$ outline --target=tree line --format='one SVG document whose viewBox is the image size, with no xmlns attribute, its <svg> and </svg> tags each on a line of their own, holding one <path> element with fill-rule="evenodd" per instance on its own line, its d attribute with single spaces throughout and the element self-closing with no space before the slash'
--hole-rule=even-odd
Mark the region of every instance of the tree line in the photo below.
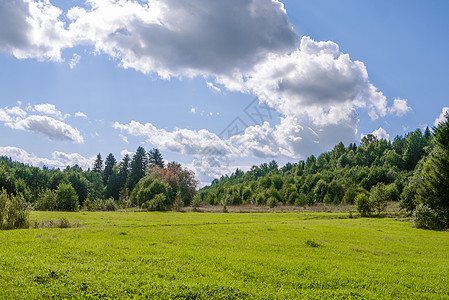
<svg viewBox="0 0 449 300">
<path fill-rule="evenodd" d="M 401 208 L 413 216 L 418 227 L 438 229 L 449 228 L 449 115 L 445 120 L 431 130 L 427 127 L 424 132 L 419 129 L 397 137 L 392 141 L 377 138 L 371 134 L 362 138 L 360 145 L 339 143 L 331 151 L 323 153 L 316 157 L 312 155 L 296 163 L 288 163 L 280 168 L 276 160 L 256 166 L 245 172 L 238 169 L 230 175 L 223 176 L 197 192 L 198 183 L 193 173 L 175 162 L 165 164 L 160 151 L 156 148 L 148 152 L 142 147 L 138 147 L 132 158 L 126 154 L 119 164 L 112 153 L 104 160 L 98 153 L 93 169 L 84 171 L 77 165 L 62 170 L 36 167 L 13 161 L 7 157 L 0 157 L 0 188 L 2 195 L 0 206 L 0 221 L 2 217 L 2 210 L 28 203 L 36 210 L 78 210 L 81 206 L 88 210 L 114 210 L 118 207 L 138 207 L 150 210 L 178 209 L 188 205 L 196 206 L 203 202 L 212 205 L 235 205 L 248 203 L 273 207 L 282 204 L 306 206 L 318 203 L 354 204 L 362 216 L 380 215 L 388 201 L 398 201 Z"/>
<path fill-rule="evenodd" d="M 384 210 L 388 201 L 399 201 L 401 208 L 414 215 L 418 227 L 433 228 L 449 228 L 449 123 L 447 119 L 431 130 L 427 127 L 424 132 L 419 129 L 401 136 L 397 136 L 392 142 L 384 139 L 378 139 L 372 134 L 363 137 L 359 146 L 352 142 L 347 147 L 342 143 L 337 144 L 332 151 L 323 153 L 317 157 L 312 155 L 296 163 L 288 163 L 280 168 L 275 160 L 252 167 L 246 173 L 238 169 L 229 176 L 223 176 L 199 191 L 202 201 L 212 205 L 244 204 L 249 203 L 274 207 L 279 204 L 312 205 L 319 203 L 343 203 L 354 204 L 363 216 L 378 215 Z"/>
<path fill-rule="evenodd" d="M 142 147 L 138 147 L 132 159 L 127 153 L 119 163 L 112 153 L 108 154 L 104 162 L 100 153 L 96 156 L 93 169 L 83 170 L 77 165 L 67 167 L 63 170 L 58 169 L 40 168 L 17 162 L 7 157 L 0 157 L 0 190 L 4 190 L 7 195 L 19 195 L 36 210 L 59 210 L 74 211 L 82 207 L 91 210 L 114 210 L 118 207 L 140 206 L 152 200 L 158 195 L 158 200 L 163 199 L 157 209 L 172 207 L 176 199 L 179 206 L 190 205 L 195 193 L 198 183 L 193 173 L 175 162 L 165 163 L 159 150 L 155 148 L 148 152 Z"/>
</svg>

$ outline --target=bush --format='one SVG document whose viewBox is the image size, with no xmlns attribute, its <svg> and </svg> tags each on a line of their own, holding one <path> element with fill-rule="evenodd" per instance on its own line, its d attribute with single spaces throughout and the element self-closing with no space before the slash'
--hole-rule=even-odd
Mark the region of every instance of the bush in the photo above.
<svg viewBox="0 0 449 300">
<path fill-rule="evenodd" d="M 272 208 L 273 208 L 277 206 L 278 204 L 278 200 L 274 197 L 272 196 L 268 198 L 267 201 L 267 205 L 271 206 L 269 207 Z"/>
<path fill-rule="evenodd" d="M 58 209 L 66 211 L 77 211 L 79 208 L 78 196 L 77 196 L 76 192 L 73 187 L 69 184 L 61 183 L 58 187 L 56 191 L 57 207 Z"/>
<path fill-rule="evenodd" d="M 384 183 L 378 183 L 376 186 L 371 189 L 370 197 L 369 200 L 370 200 L 372 209 L 375 210 L 377 215 L 379 216 L 386 209 L 388 196 L 386 187 Z"/>
<path fill-rule="evenodd" d="M 93 201 L 92 202 L 89 198 L 85 200 L 84 204 L 83 205 L 83 209 L 90 211 L 114 211 L 118 209 L 118 205 L 116 201 L 111 197 L 112 198 L 104 199 L 98 198 Z"/>
<path fill-rule="evenodd" d="M 352 204 L 354 203 L 357 196 L 357 192 L 356 188 L 352 187 L 349 187 L 346 191 L 343 197 L 343 198 L 342 202 L 345 204 Z"/>
<path fill-rule="evenodd" d="M 304 193 L 300 193 L 295 201 L 295 205 L 299 206 L 303 206 L 303 207 L 307 205 L 307 198 L 305 194 Z"/>
<path fill-rule="evenodd" d="M 36 203 L 34 208 L 37 210 L 41 210 L 43 211 L 48 210 L 52 211 L 57 209 L 58 205 L 56 194 L 52 191 L 48 189 L 47 190 L 41 193 Z"/>
<path fill-rule="evenodd" d="M 245 203 L 249 202 L 252 196 L 252 192 L 250 188 L 245 188 L 243 191 L 242 196 L 244 204 Z"/>
<path fill-rule="evenodd" d="M 156 197 L 152 199 L 147 202 L 146 207 L 149 211 L 161 211 L 165 210 L 165 207 L 166 197 L 164 194 L 160 193 L 155 196 Z"/>
<path fill-rule="evenodd" d="M 173 205 L 173 209 L 177 211 L 181 211 L 184 206 L 184 203 L 181 196 L 180 192 L 178 190 L 177 196 L 176 194 L 175 199 Z"/>
<path fill-rule="evenodd" d="M 363 193 L 360 193 L 356 198 L 355 202 L 356 210 L 360 213 L 362 217 L 366 217 L 371 215 L 372 211 L 372 208 L 371 203 L 367 195 Z"/>
<path fill-rule="evenodd" d="M 112 197 L 107 199 L 104 202 L 104 210 L 109 211 L 114 211 L 118 209 L 117 204 L 115 200 Z"/>
<path fill-rule="evenodd" d="M 421 204 L 416 207 L 416 208 L 413 214 L 413 217 L 414 223 L 417 228 L 428 229 L 434 229 L 432 230 L 440 229 L 443 227 L 442 225 L 440 216 L 433 210 L 428 206 L 426 205 Z"/>
<path fill-rule="evenodd" d="M 28 204 L 22 194 L 8 196 L 8 195 L 5 189 L 2 189 L 0 196 L 0 228 L 8 229 L 25 228 L 29 227 L 29 209 Z"/>
</svg>

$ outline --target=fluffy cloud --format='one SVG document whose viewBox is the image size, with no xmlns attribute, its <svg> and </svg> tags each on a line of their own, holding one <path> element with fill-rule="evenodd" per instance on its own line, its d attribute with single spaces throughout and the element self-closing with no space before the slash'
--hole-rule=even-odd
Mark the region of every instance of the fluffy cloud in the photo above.
<svg viewBox="0 0 449 300">
<path fill-rule="evenodd" d="M 82 112 L 76 112 L 74 116 L 77 117 L 82 118 L 86 118 L 86 119 L 88 118 L 86 114 Z"/>
<path fill-rule="evenodd" d="M 47 116 L 33 114 L 28 116 L 28 113 L 23 110 L 19 105 L 12 108 L 4 107 L 6 108 L 0 108 L 0 122 L 5 122 L 5 125 L 13 129 L 22 130 L 45 135 L 52 140 L 69 141 L 76 143 L 84 143 L 84 139 L 80 134 L 79 130 L 61 121 L 47 115 L 53 115 L 63 120 L 69 114 L 62 115 L 62 112 L 56 109 L 55 105 L 49 104 L 39 104 L 34 106 L 30 105 L 26 109 L 33 113 L 41 113 Z"/>
<path fill-rule="evenodd" d="M 180 129 L 169 132 L 164 129 L 159 129 L 150 123 L 142 124 L 136 121 L 132 121 L 127 124 L 114 123 L 113 128 L 126 132 L 131 135 L 145 137 L 147 141 L 163 149 L 190 155 L 199 155 L 209 156 L 213 155 L 218 156 L 229 155 L 238 153 L 234 147 L 219 137 L 215 134 L 203 129 L 203 130 L 196 131 L 185 129 Z"/>
<path fill-rule="evenodd" d="M 399 117 L 401 117 L 405 115 L 407 113 L 413 109 L 407 105 L 407 100 L 397 99 L 399 98 L 395 99 L 394 100 L 393 106 L 388 109 L 389 113 L 394 114 L 395 114 Z"/>
<path fill-rule="evenodd" d="M 73 153 L 69 154 L 63 152 L 55 151 L 51 154 L 52 159 L 41 158 L 20 148 L 14 147 L 0 147 L 0 155 L 6 156 L 18 161 L 35 166 L 40 166 L 45 165 L 49 167 L 60 168 L 64 168 L 67 166 L 72 166 L 76 164 L 84 169 L 91 168 L 91 167 L 95 158 L 96 157 L 86 158 L 81 155 L 77 153 Z"/>
<path fill-rule="evenodd" d="M 69 62 L 69 65 L 70 69 L 74 69 L 79 62 L 80 62 L 81 58 L 80 54 L 74 53 L 72 58 Z"/>
<path fill-rule="evenodd" d="M 67 140 L 76 143 L 84 143 L 84 140 L 80 133 L 78 129 L 76 129 L 65 123 L 50 117 L 46 116 L 32 115 L 24 119 L 18 118 L 13 121 L 4 124 L 13 129 L 28 131 L 30 132 L 43 134 L 52 140 L 56 140 L 63 141 Z"/>
<path fill-rule="evenodd" d="M 28 58 L 36 58 L 40 60 L 46 60 L 61 61 L 61 49 L 73 46 L 70 34 L 65 28 L 65 24 L 59 18 L 62 12 L 60 9 L 52 5 L 49 0 L 40 1 L 26 0 L 8 1 L 10 0 L 0 0 L 0 49 L 10 53 L 19 59 Z"/>
<path fill-rule="evenodd" d="M 380 128 L 372 132 L 372 135 L 376 137 L 379 140 L 386 139 L 384 140 L 389 140 L 389 135 L 386 131 L 386 130 L 380 127 Z M 362 137 L 364 136 L 362 133 Z"/>
<path fill-rule="evenodd" d="M 51 104 L 36 104 L 38 105 L 34 105 L 34 111 L 42 113 L 47 115 L 51 115 L 55 116 L 60 119 L 63 119 L 62 112 L 57 109 L 56 109 L 55 105 Z"/>
<path fill-rule="evenodd" d="M 449 107 L 444 107 L 443 106 L 442 111 L 439 117 L 435 119 L 434 124 L 435 127 L 439 125 L 441 123 L 445 121 L 446 121 L 446 117 L 449 113 Z"/>
<path fill-rule="evenodd" d="M 0 109 L 0 122 L 8 122 L 12 120 L 12 119 L 9 113 L 5 110 L 1 108 Z"/>
<path fill-rule="evenodd" d="M 216 1 L 198 0 L 187 1 L 179 0 L 149 0 L 147 5 L 134 1 L 109 1 L 89 0 L 90 9 L 75 7 L 66 14 L 70 20 L 69 31 L 80 43 L 93 44 L 98 51 L 120 59 L 122 67 L 133 68 L 145 73 L 155 73 L 164 78 L 172 76 L 190 76 L 208 74 L 231 74 L 237 67 L 242 70 L 247 69 L 270 53 L 284 52 L 293 49 L 297 38 L 289 22 L 282 3 L 276 0 L 257 0 L 253 1 L 241 0 Z"/>
<path fill-rule="evenodd" d="M 224 85 L 231 90 L 251 92 L 286 116 L 296 116 L 307 115 L 314 124 L 319 126 L 351 122 L 356 108 L 366 108 L 372 119 L 387 115 L 386 98 L 368 81 L 368 74 L 363 63 L 358 61 L 352 61 L 348 54 L 341 53 L 337 44 L 330 42 L 317 42 L 308 37 L 303 37 L 299 48 L 291 53 L 279 54 L 273 54 L 265 61 L 254 66 L 253 70 L 247 74 L 235 74 L 231 77 L 222 76 L 218 78 L 218 82 Z"/>
</svg>

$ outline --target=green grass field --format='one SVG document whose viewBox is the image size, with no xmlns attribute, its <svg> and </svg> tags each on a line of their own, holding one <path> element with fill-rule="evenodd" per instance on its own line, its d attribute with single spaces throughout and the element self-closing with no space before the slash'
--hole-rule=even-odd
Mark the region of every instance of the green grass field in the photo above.
<svg viewBox="0 0 449 300">
<path fill-rule="evenodd" d="M 48 228 L 0 231 L 0 295 L 1 299 L 40 298 L 109 299 L 311 299 L 449 299 L 449 233 L 413 229 L 411 223 L 392 219 L 348 219 L 346 214 L 318 213 L 238 213 L 232 214 L 202 213 L 95 212 L 61 213 L 55 212 L 32 212 L 31 220 L 57 219 L 63 216 L 79 223 L 79 228 Z"/>
</svg>

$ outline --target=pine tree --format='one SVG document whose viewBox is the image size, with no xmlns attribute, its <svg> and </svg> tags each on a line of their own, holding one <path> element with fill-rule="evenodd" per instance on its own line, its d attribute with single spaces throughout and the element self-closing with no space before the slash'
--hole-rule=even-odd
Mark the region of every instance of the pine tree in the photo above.
<svg viewBox="0 0 449 300">
<path fill-rule="evenodd" d="M 153 149 L 149 151 L 149 163 L 159 167 L 160 168 L 164 168 L 164 164 L 162 156 L 158 148 L 153 148 Z"/>
<path fill-rule="evenodd" d="M 119 171 L 118 173 L 120 185 L 120 190 L 122 190 L 125 186 L 128 177 L 129 171 L 130 158 L 128 154 L 126 154 L 123 158 L 119 166 Z"/>
<path fill-rule="evenodd" d="M 111 152 L 107 157 L 105 163 L 105 167 L 103 173 L 103 185 L 106 186 L 108 182 L 109 176 L 111 176 L 113 172 L 113 169 L 117 162 L 113 154 Z"/>
<path fill-rule="evenodd" d="M 96 158 L 95 162 L 94 163 L 93 171 L 96 172 L 102 172 L 103 170 L 103 163 L 102 158 L 100 153 L 99 153 Z"/>
<path fill-rule="evenodd" d="M 438 127 L 434 128 L 434 139 L 435 146 L 424 166 L 422 170 L 422 182 L 417 191 L 417 199 L 419 203 L 426 205 L 436 213 L 439 217 L 443 227 L 449 228 L 449 115 L 446 115 L 446 120 L 438 125 Z"/>
<path fill-rule="evenodd" d="M 424 137 L 427 139 L 425 140 L 430 140 L 431 136 L 431 134 L 430 130 L 428 126 L 427 125 L 425 130 Z"/>
<path fill-rule="evenodd" d="M 130 170 L 126 186 L 127 186 L 128 190 L 131 191 L 139 181 L 140 179 L 144 177 L 146 168 L 147 168 L 148 163 L 148 159 L 144 148 L 139 146 L 131 162 L 130 166 Z"/>
</svg>

